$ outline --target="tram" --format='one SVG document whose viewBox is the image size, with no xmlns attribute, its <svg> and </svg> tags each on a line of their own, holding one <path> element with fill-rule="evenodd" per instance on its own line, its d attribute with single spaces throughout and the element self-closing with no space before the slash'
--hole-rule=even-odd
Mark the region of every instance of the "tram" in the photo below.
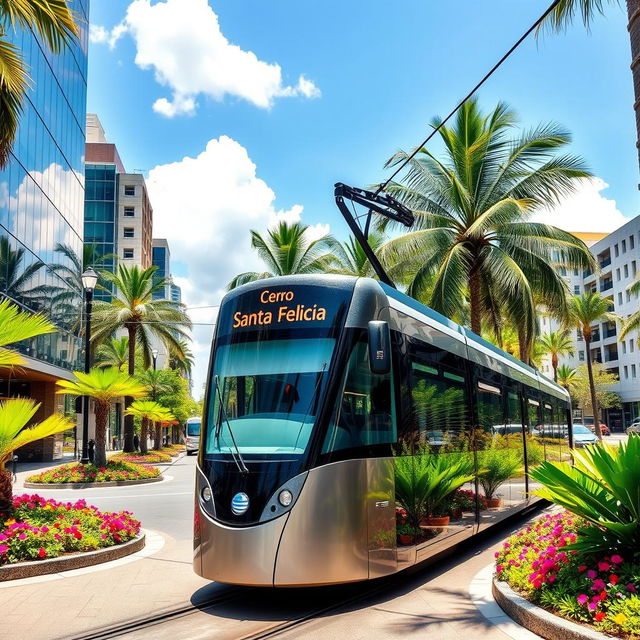
<svg viewBox="0 0 640 640">
<path fill-rule="evenodd" d="M 378 280 L 334 275 L 299 275 L 252 282 L 229 292 L 222 301 L 212 348 L 196 473 L 193 567 L 199 576 L 224 583 L 284 587 L 363 581 L 395 573 L 431 557 L 535 502 L 528 470 L 545 459 L 568 459 L 572 442 L 570 401 L 567 391 L 473 333 Z M 415 495 L 424 489 L 424 474 L 435 465 L 439 469 L 460 469 L 457 477 L 407 501 L 407 485 Z M 514 463 L 509 477 L 502 476 L 494 463 L 497 456 L 508 456 Z"/>
</svg>

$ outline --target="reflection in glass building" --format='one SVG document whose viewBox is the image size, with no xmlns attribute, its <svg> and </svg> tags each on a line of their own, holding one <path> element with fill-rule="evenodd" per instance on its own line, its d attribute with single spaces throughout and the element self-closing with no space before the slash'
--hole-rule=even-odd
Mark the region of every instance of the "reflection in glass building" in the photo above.
<svg viewBox="0 0 640 640">
<path fill-rule="evenodd" d="M 62 400 L 55 396 L 55 379 L 70 377 L 70 371 L 80 365 L 81 343 L 78 334 L 82 292 L 78 269 L 82 262 L 84 191 L 84 157 L 86 98 L 88 0 L 71 0 L 70 5 L 77 15 L 81 33 L 79 42 L 74 43 L 57 55 L 53 55 L 36 35 L 28 30 L 9 31 L 8 37 L 20 50 L 30 72 L 31 86 L 24 107 L 16 140 L 8 165 L 0 171 L 0 293 L 25 309 L 47 313 L 58 326 L 58 331 L 15 346 L 27 357 L 27 366 L 11 375 L 1 371 L 0 397 L 27 395 L 41 402 L 43 406 L 35 418 L 40 419 L 58 409 Z M 49 458 L 61 456 L 61 442 L 51 438 L 38 443 L 29 456 Z"/>
</svg>

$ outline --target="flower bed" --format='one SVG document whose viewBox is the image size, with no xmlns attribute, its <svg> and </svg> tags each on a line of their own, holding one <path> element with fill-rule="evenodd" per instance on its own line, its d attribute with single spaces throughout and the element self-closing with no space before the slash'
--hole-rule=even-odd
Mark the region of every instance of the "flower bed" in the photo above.
<svg viewBox="0 0 640 640">
<path fill-rule="evenodd" d="M 166 446 L 162 447 L 161 451 L 166 454 L 173 457 L 178 456 L 181 451 L 184 450 L 184 447 L 180 448 L 178 448 L 171 446 Z"/>
<path fill-rule="evenodd" d="M 510 537 L 496 555 L 497 579 L 504 581 L 529 600 L 559 616 L 592 625 L 598 630 L 628 638 L 640 637 L 640 561 L 615 554 L 599 556 L 580 554 L 563 548 L 579 540 L 579 530 L 590 525 L 567 511 L 539 518 L 531 525 Z"/>
<path fill-rule="evenodd" d="M 87 552 L 124 543 L 136 537 L 140 531 L 140 523 L 127 510 L 116 513 L 98 511 L 96 507 L 87 505 L 85 500 L 64 503 L 34 495 L 24 495 L 14 496 L 12 511 L 0 519 L 0 565 L 53 558 L 69 553 Z"/>
<path fill-rule="evenodd" d="M 166 463 L 171 461 L 171 456 L 165 453 L 156 451 L 151 451 L 146 454 L 121 453 L 111 456 L 110 460 L 115 461 L 119 461 L 137 464 L 143 464 Z"/>
<path fill-rule="evenodd" d="M 77 463 L 60 466 L 28 477 L 26 482 L 33 483 L 59 484 L 68 483 L 95 483 L 138 480 L 154 478 L 160 476 L 160 470 L 156 467 L 115 460 L 110 460 L 105 467 L 97 467 L 92 464 L 83 465 Z"/>
</svg>

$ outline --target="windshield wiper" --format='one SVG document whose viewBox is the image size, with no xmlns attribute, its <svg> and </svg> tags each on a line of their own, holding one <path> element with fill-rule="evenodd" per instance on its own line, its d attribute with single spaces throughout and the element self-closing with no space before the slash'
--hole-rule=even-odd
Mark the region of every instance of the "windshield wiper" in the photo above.
<svg viewBox="0 0 640 640">
<path fill-rule="evenodd" d="M 229 449 L 233 459 L 240 473 L 248 474 L 249 470 L 246 465 L 235 439 L 232 429 L 227 416 L 219 386 L 218 375 L 214 375 L 215 389 L 219 400 L 221 412 L 220 418 L 224 418 L 227 427 L 234 447 L 238 457 Z M 219 419 L 216 426 L 215 437 L 219 444 L 219 439 L 222 428 L 222 419 Z"/>
</svg>

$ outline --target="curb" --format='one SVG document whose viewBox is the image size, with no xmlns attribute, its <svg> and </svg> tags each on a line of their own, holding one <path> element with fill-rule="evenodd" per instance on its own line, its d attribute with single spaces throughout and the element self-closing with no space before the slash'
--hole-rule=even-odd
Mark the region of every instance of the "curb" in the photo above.
<svg viewBox="0 0 640 640">
<path fill-rule="evenodd" d="M 99 483 L 38 483 L 24 482 L 22 486 L 26 489 L 45 489 L 43 490 L 70 489 L 97 488 L 109 487 L 130 486 L 164 481 L 164 477 L 161 473 L 159 476 L 151 478 L 135 480 L 112 481 Z"/>
<path fill-rule="evenodd" d="M 548 640 L 619 640 L 619 638 L 590 628 L 559 617 L 537 606 L 516 592 L 504 582 L 499 582 L 494 578 L 492 582 L 492 593 L 497 603 L 508 616 L 527 629 Z"/>
<path fill-rule="evenodd" d="M 0 567 L 0 582 L 33 577 L 92 566 L 119 559 L 139 551 L 144 548 L 146 535 L 142 533 L 137 537 L 125 543 L 93 551 L 58 557 L 48 560 L 21 562 Z"/>
</svg>

